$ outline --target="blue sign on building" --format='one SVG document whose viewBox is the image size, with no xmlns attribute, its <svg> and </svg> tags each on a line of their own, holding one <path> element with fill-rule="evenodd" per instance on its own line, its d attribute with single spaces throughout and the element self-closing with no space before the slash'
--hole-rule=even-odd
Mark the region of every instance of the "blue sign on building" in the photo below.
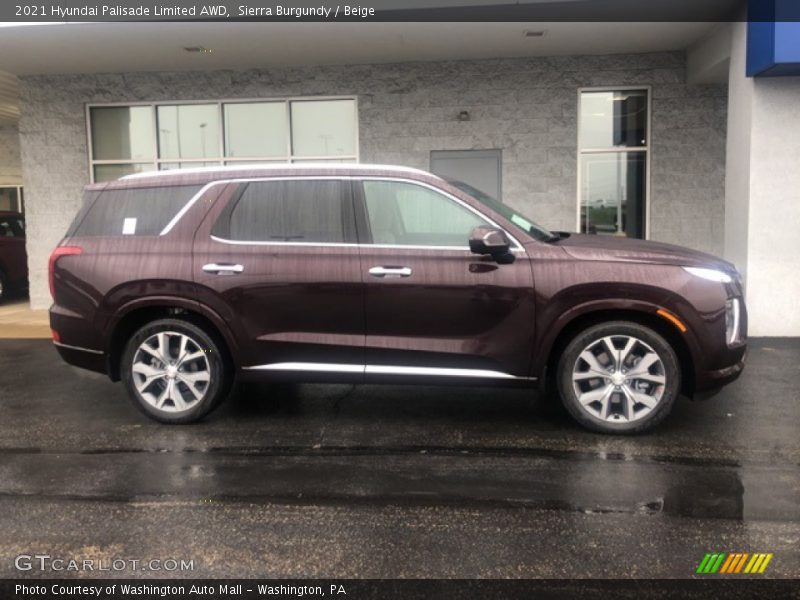
<svg viewBox="0 0 800 600">
<path fill-rule="evenodd" d="M 798 17 L 798 0 L 749 0 L 748 7 L 747 71 L 747 76 L 777 76 L 800 75 L 800 21 Z"/>
</svg>

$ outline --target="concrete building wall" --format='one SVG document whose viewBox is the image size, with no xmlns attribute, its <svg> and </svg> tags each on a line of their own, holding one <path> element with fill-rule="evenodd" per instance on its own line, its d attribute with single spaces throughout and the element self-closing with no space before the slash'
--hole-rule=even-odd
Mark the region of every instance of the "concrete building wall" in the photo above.
<svg viewBox="0 0 800 600">
<path fill-rule="evenodd" d="M 19 185 L 22 181 L 22 171 L 20 155 L 19 131 L 16 125 L 0 125 L 0 184 L 6 184 Z"/>
<path fill-rule="evenodd" d="M 732 37 L 729 84 L 728 131 L 726 161 L 726 181 L 724 257 L 734 263 L 746 279 L 748 256 L 747 247 L 750 185 L 750 161 L 753 79 L 745 77 L 747 21 L 731 24 Z"/>
<path fill-rule="evenodd" d="M 794 309 L 800 293 L 800 146 L 800 110 L 800 77 L 750 78 L 745 77 L 745 58 L 747 38 L 747 22 L 733 23 L 731 64 L 729 84 L 730 102 L 726 189 L 725 257 L 734 262 L 744 275 L 751 336 L 800 336 L 800 314 Z"/>
<path fill-rule="evenodd" d="M 46 260 L 80 204 L 81 189 L 89 180 L 84 104 L 90 102 L 189 100 L 324 95 L 358 95 L 360 117 L 360 160 L 428 168 L 430 150 L 503 149 L 503 199 L 552 229 L 575 230 L 577 206 L 577 94 L 579 87 L 647 85 L 652 88 L 651 239 L 672 242 L 720 254 L 723 246 L 726 87 L 687 85 L 684 52 L 634 55 L 566 57 L 295 68 L 268 70 L 44 76 L 21 77 L 20 86 L 22 115 L 20 125 L 29 225 L 32 306 L 41 307 L 50 303 L 46 280 Z M 458 121 L 457 116 L 462 109 L 471 112 L 471 121 Z"/>
<path fill-rule="evenodd" d="M 751 330 L 751 335 L 770 336 L 800 336 L 800 315 L 796 310 L 800 289 L 800 77 L 785 78 L 761 78 L 754 81 L 752 113 L 747 283 L 747 300 L 751 320 L 755 325 Z"/>
</svg>

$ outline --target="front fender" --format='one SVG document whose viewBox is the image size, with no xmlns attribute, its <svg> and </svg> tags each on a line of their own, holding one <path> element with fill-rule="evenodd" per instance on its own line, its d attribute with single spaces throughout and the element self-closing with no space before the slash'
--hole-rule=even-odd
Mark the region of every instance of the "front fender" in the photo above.
<svg viewBox="0 0 800 600">
<path fill-rule="evenodd" d="M 594 314 L 606 314 L 611 319 L 624 319 L 627 313 L 629 318 L 641 317 L 635 320 L 653 321 L 660 318 L 666 328 L 670 328 L 683 339 L 694 362 L 701 352 L 697 337 L 691 326 L 675 308 L 675 302 L 656 303 L 652 301 L 635 299 L 628 297 L 605 297 L 585 301 L 570 307 L 551 320 L 540 324 L 540 334 L 537 346 L 538 351 L 533 358 L 531 369 L 531 375 L 544 378 L 546 368 L 555 344 L 561 334 L 579 319 Z M 687 326 L 687 330 L 683 333 L 672 323 L 657 314 L 658 309 L 665 309 L 679 317 Z"/>
</svg>

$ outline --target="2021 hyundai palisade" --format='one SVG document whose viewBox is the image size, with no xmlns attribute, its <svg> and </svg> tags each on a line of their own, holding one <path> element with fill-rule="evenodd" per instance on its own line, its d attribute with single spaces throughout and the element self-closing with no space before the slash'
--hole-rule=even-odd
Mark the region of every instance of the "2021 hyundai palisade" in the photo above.
<svg viewBox="0 0 800 600">
<path fill-rule="evenodd" d="M 603 236 L 549 232 L 513 209 L 468 186 L 413 169 L 362 165 L 289 166 L 229 167 L 141 174 L 87 187 L 83 207 L 50 259 L 51 321 L 55 346 L 66 362 L 122 380 L 137 407 L 161 422 L 184 423 L 201 419 L 225 398 L 234 379 L 357 382 L 517 385 L 539 387 L 553 382 L 567 410 L 585 427 L 606 433 L 633 433 L 652 428 L 669 413 L 677 397 L 716 389 L 739 376 L 745 357 L 746 314 L 739 275 L 730 263 L 706 254 L 665 244 Z"/>
</svg>

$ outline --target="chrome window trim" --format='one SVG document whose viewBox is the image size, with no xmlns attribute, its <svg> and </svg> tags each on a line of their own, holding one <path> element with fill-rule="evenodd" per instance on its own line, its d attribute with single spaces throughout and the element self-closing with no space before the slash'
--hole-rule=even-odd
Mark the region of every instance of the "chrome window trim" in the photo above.
<svg viewBox="0 0 800 600">
<path fill-rule="evenodd" d="M 162 230 L 159 235 L 162 236 L 168 234 L 181 219 L 191 208 L 196 202 L 209 188 L 213 186 L 216 182 L 212 182 L 203 186 L 176 214 Z"/>
<path fill-rule="evenodd" d="M 77 346 L 61 343 L 62 342 L 53 341 L 53 344 L 59 347 L 65 348 L 67 349 L 76 350 L 88 353 L 99 355 L 103 355 L 105 352 L 97 350 Z"/>
<path fill-rule="evenodd" d="M 503 231 L 514 245 L 510 252 L 519 253 L 525 253 L 524 247 L 518 240 L 503 227 L 483 213 L 446 191 L 424 182 L 408 178 L 383 176 L 377 177 L 366 175 L 307 175 L 305 176 L 252 177 L 220 180 L 208 183 L 198 193 L 197 197 L 191 199 L 161 233 L 161 235 L 167 234 L 203 193 L 213 185 L 235 183 L 308 180 L 387 181 L 409 183 L 428 188 L 455 202 L 483 219 L 489 224 Z M 211 239 L 217 242 L 232 245 L 273 246 L 323 247 L 345 247 L 391 249 L 461 251 L 471 255 L 468 245 L 460 246 L 406 245 L 308 242 L 231 240 L 212 235 Z"/>
<path fill-rule="evenodd" d="M 535 378 L 515 376 L 504 372 L 492 370 L 406 366 L 382 365 L 323 363 L 299 362 L 282 362 L 242 367 L 243 370 L 254 371 L 281 371 L 304 372 L 355 373 L 382 375 L 396 375 L 446 377 L 479 378 L 517 380 L 535 380 Z"/>
</svg>

